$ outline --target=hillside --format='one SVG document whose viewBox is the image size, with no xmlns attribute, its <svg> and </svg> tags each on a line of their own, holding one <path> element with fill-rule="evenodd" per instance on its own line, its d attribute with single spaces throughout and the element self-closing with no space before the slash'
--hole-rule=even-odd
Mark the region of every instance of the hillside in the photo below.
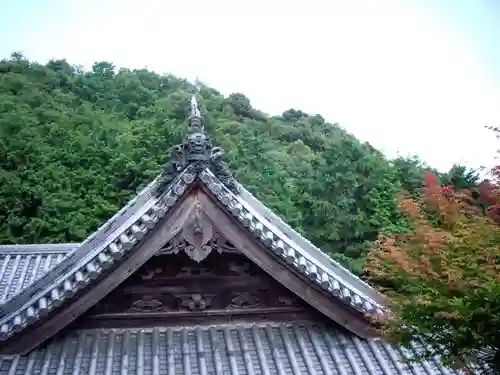
<svg viewBox="0 0 500 375">
<path fill-rule="evenodd" d="M 105 62 L 96 63 L 91 71 L 83 71 L 65 61 L 51 61 L 45 65 L 32 62 L 20 55 L 13 54 L 12 59 L 0 61 L 0 243 L 80 242 L 124 204 L 140 187 L 154 178 L 165 162 L 171 145 L 180 142 L 185 131 L 188 99 L 192 84 L 173 75 L 160 75 L 147 70 L 116 70 L 112 64 Z M 392 233 L 404 230 L 406 222 L 396 208 L 396 198 L 402 187 L 415 191 L 420 186 L 423 170 L 418 161 L 402 159 L 390 162 L 369 144 L 363 144 L 336 124 L 327 123 L 320 115 L 311 115 L 292 109 L 277 117 L 270 117 L 253 108 L 246 96 L 236 93 L 225 97 L 210 87 L 202 86 L 201 93 L 205 124 L 215 143 L 227 150 L 226 159 L 240 182 L 317 245 L 356 272 L 361 272 L 366 246 L 381 231 Z"/>
</svg>

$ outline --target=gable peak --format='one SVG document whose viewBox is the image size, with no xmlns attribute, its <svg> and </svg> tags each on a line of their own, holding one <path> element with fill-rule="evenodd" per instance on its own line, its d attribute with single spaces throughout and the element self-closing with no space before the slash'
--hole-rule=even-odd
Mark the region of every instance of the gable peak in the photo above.
<svg viewBox="0 0 500 375">
<path fill-rule="evenodd" d="M 198 103 L 196 90 L 191 97 L 190 106 L 190 114 L 188 120 L 188 131 L 182 143 L 174 146 L 170 150 L 170 156 L 158 180 L 155 190 L 155 195 L 158 196 L 162 194 L 170 183 L 184 171 L 190 175 L 193 181 L 198 176 L 201 171 L 208 168 L 232 191 L 237 193 L 239 189 L 238 185 L 227 165 L 222 159 L 224 152 L 220 147 L 213 146 L 210 137 L 206 134 L 200 109 Z"/>
</svg>

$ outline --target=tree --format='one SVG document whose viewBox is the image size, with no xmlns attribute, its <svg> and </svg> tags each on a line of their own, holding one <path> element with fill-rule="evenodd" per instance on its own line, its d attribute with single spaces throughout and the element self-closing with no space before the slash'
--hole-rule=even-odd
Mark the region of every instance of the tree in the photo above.
<svg viewBox="0 0 500 375">
<path fill-rule="evenodd" d="M 300 110 L 293 109 L 289 109 L 289 110 L 283 112 L 282 116 L 285 121 L 290 121 L 294 122 L 295 121 L 299 121 L 300 119 L 308 117 L 308 114 Z"/>
<path fill-rule="evenodd" d="M 447 173 L 443 174 L 441 178 L 441 183 L 445 185 L 450 185 L 457 189 L 461 190 L 466 189 L 472 189 L 478 184 L 479 180 L 479 174 L 477 170 L 473 169 L 469 169 L 463 165 L 454 164 Z"/>
<path fill-rule="evenodd" d="M 413 345 L 416 341 L 422 343 L 420 357 L 429 358 L 440 356 L 445 363 L 467 368 L 469 361 L 478 359 L 492 362 L 499 368 L 500 357 L 497 353 L 500 347 L 500 273 L 500 227 L 489 215 L 485 215 L 472 205 L 469 192 L 454 190 L 448 186 L 441 186 L 433 173 L 426 173 L 421 197 L 417 200 L 409 196 L 403 196 L 399 202 L 401 210 L 413 221 L 412 231 L 402 235 L 381 236 L 369 254 L 366 269 L 369 279 L 381 287 L 389 298 L 391 314 L 380 318 L 382 330 L 388 339 L 406 346 Z"/>
<path fill-rule="evenodd" d="M 233 93 L 229 95 L 226 101 L 227 103 L 233 110 L 236 115 L 249 117 L 252 108 L 249 99 L 244 95 L 240 93 Z"/>
<path fill-rule="evenodd" d="M 422 186 L 422 180 L 425 172 L 431 169 L 417 156 L 402 157 L 400 156 L 391 161 L 397 177 L 404 190 L 416 197 L 418 194 Z"/>
</svg>

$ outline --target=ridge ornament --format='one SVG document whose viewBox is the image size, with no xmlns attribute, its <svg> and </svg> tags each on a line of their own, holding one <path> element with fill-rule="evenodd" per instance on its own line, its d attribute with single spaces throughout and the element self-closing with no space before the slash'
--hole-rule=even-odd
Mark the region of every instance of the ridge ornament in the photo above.
<svg viewBox="0 0 500 375">
<path fill-rule="evenodd" d="M 239 187 L 227 165 L 222 158 L 224 154 L 222 148 L 213 146 L 210 138 L 206 133 L 202 121 L 202 117 L 195 94 L 193 94 L 191 100 L 191 113 L 188 120 L 188 132 L 182 143 L 172 147 L 170 150 L 170 157 L 159 177 L 154 193 L 156 197 L 160 196 L 166 189 L 169 184 L 184 170 L 191 174 L 194 180 L 204 169 L 209 168 L 221 181 L 228 188 L 234 193 L 238 193 Z"/>
</svg>

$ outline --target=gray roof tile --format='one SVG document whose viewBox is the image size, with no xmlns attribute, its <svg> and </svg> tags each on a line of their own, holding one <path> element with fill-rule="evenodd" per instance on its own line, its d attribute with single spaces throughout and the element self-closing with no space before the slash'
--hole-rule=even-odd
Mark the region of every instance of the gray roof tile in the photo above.
<svg viewBox="0 0 500 375">
<path fill-rule="evenodd" d="M 0 255 L 15 254 L 42 254 L 51 253 L 49 254 L 59 253 L 66 254 L 75 249 L 79 247 L 79 243 L 75 243 L 53 244 L 48 243 L 46 244 L 22 244 L 4 245 L 0 245 Z"/>
<path fill-rule="evenodd" d="M 10 251 L 2 253 L 2 249 L 0 247 L 0 303 L 4 303 L 46 273 L 66 256 L 66 252 L 38 252 L 24 251 L 20 249 L 16 252 Z"/>
<path fill-rule="evenodd" d="M 240 186 L 240 198 L 244 201 L 266 220 L 294 242 L 301 248 L 312 256 L 317 261 L 326 268 L 330 268 L 343 280 L 350 283 L 355 288 L 364 294 L 371 296 L 375 300 L 383 303 L 380 295 L 369 285 L 358 277 L 353 274 L 339 263 L 335 261 L 325 253 L 314 245 L 306 238 L 296 231 L 282 219 L 249 192 L 244 186 Z"/>
<path fill-rule="evenodd" d="M 380 341 L 361 340 L 355 336 L 335 328 L 306 323 L 297 322 L 290 324 L 279 323 L 198 327 L 88 330 L 72 331 L 25 356 L 1 357 L 0 375 L 9 374 L 25 375 L 39 373 L 45 374 L 100 375 L 127 374 L 157 375 L 161 374 L 208 375 L 228 374 L 235 375 L 334 375 L 383 375 L 394 374 L 451 375 L 456 373 L 442 367 L 437 363 L 427 363 L 414 367 L 412 371 L 408 365 L 398 362 L 404 356 L 401 352 Z"/>
<path fill-rule="evenodd" d="M 55 307 L 48 295 L 52 289 L 60 287 L 67 280 L 73 291 L 77 289 L 73 282 L 77 272 L 84 272 L 87 277 L 86 281 L 95 279 L 96 272 L 103 270 L 95 265 L 97 257 L 107 266 L 111 265 L 110 256 L 103 254 L 112 241 L 118 236 L 128 239 L 124 232 L 137 221 L 137 217 L 143 219 L 144 213 L 152 204 L 151 188 L 155 185 L 156 179 L 81 244 L 43 245 L 7 245 L 0 249 L 0 255 L 5 255 L 5 270 L 0 267 L 0 273 L 3 269 L 6 274 L 1 276 L 0 280 L 6 293 L 0 296 L 0 315 L 3 320 L 0 326 L 1 337 L 5 339 L 7 335 L 13 333 L 14 319 L 18 319 L 16 329 L 20 330 L 28 324 L 40 318 L 42 310 L 51 309 Z M 57 264 L 61 265 L 53 269 L 54 272 L 49 275 L 45 272 L 37 276 L 33 281 L 20 290 L 14 284 L 16 272 L 12 273 L 13 268 L 18 268 L 23 256 L 31 251 L 39 250 L 48 245 L 57 252 Z M 47 271 L 56 265 L 51 263 L 44 271 Z M 28 309 L 35 313 L 28 315 Z M 137 242 L 138 235 L 132 239 Z M 88 271 L 90 265 L 93 271 Z M 7 294 L 10 297 L 7 304 Z M 11 290 L 17 291 L 15 295 Z M 18 252 L 14 254 L 16 248 Z M 15 316 L 10 319 L 11 315 Z"/>
</svg>

